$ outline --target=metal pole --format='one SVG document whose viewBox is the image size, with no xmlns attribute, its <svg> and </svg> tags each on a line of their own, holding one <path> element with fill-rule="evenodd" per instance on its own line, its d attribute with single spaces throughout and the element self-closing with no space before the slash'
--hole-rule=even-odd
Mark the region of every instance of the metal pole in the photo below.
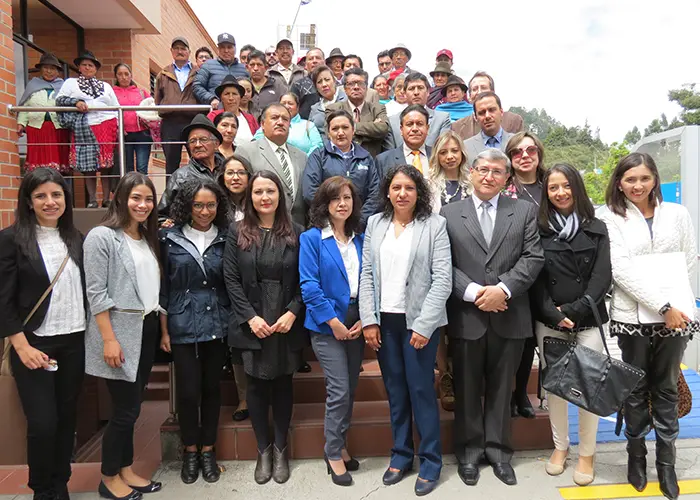
<svg viewBox="0 0 700 500">
<path fill-rule="evenodd" d="M 124 135 L 123 111 L 121 108 L 117 110 L 118 116 L 118 140 L 119 162 L 120 178 L 126 174 L 126 165 Z"/>
<path fill-rule="evenodd" d="M 299 3 L 293 22 L 290 28 L 288 28 L 287 33 L 287 38 L 291 38 L 293 30 L 295 26 L 300 9 L 302 5 L 302 0 L 300 0 Z"/>
</svg>

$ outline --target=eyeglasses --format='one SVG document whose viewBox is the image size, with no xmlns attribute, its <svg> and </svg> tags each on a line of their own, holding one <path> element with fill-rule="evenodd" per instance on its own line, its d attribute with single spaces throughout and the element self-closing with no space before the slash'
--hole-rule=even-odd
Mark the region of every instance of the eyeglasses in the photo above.
<svg viewBox="0 0 700 500">
<path fill-rule="evenodd" d="M 480 177 L 486 178 L 491 174 L 495 178 L 501 178 L 506 175 L 506 171 L 499 169 L 491 169 L 484 167 L 478 167 L 473 169 L 478 173 Z"/>
<path fill-rule="evenodd" d="M 511 153 L 511 159 L 518 160 L 522 157 L 523 153 L 527 153 L 527 155 L 531 157 L 539 153 L 538 147 L 534 146 L 529 146 L 525 148 L 514 149 Z"/>
<path fill-rule="evenodd" d="M 275 54 L 275 52 L 266 52 L 265 55 L 267 56 L 271 56 Z"/>
<path fill-rule="evenodd" d="M 240 177 L 238 178 L 247 177 L 249 173 L 245 170 L 236 170 L 234 171 L 227 171 L 226 170 L 225 175 L 231 177 Z"/>
<path fill-rule="evenodd" d="M 188 140 L 187 143 L 188 145 L 193 146 L 197 145 L 197 143 L 198 143 L 202 145 L 206 145 L 212 141 L 213 140 L 209 137 L 204 137 L 200 138 L 193 138 Z"/>
<path fill-rule="evenodd" d="M 362 88 L 366 87 L 366 83 L 362 81 L 357 81 L 355 82 L 346 82 L 345 81 L 344 86 L 348 88 Z"/>
<path fill-rule="evenodd" d="M 200 202 L 193 202 L 192 207 L 194 211 L 200 212 L 206 207 L 208 211 L 215 211 L 218 206 L 218 202 L 210 202 L 205 204 Z"/>
</svg>

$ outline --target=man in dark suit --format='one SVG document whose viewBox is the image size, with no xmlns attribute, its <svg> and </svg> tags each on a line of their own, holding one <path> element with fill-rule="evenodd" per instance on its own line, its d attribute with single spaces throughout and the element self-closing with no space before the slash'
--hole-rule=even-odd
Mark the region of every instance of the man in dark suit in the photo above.
<svg viewBox="0 0 700 500">
<path fill-rule="evenodd" d="M 379 175 L 383 179 L 390 168 L 397 165 L 409 164 L 415 166 L 427 177 L 429 168 L 429 159 L 432 149 L 424 144 L 428 134 L 429 113 L 422 105 L 408 105 L 400 114 L 400 132 L 403 140 L 401 145 L 378 155 L 375 160 Z"/>
<path fill-rule="evenodd" d="M 366 100 L 368 87 L 368 75 L 363 69 L 354 67 L 344 72 L 344 86 L 347 96 L 347 100 L 326 106 L 326 117 L 334 111 L 345 110 L 353 116 L 355 124 L 354 140 L 365 149 L 374 157 L 381 153 L 383 141 L 389 130 L 386 112 L 384 105 Z"/>
<path fill-rule="evenodd" d="M 471 166 L 476 155 L 488 148 L 495 148 L 505 152 L 507 143 L 513 135 L 505 131 L 502 126 L 503 112 L 500 98 L 493 92 L 488 91 L 479 94 L 474 102 L 474 114 L 481 127 L 481 132 L 470 138 L 464 141 L 465 146 L 468 156 L 468 161 Z"/>
<path fill-rule="evenodd" d="M 500 196 L 510 174 L 510 160 L 498 149 L 487 149 L 476 156 L 470 171 L 474 194 L 462 201 L 443 206 L 441 213 L 446 219 L 453 260 L 453 294 L 448 304 L 449 334 L 453 357 L 455 392 L 455 437 L 454 450 L 459 464 L 458 471 L 460 477 L 467 485 L 475 485 L 479 477 L 478 463 L 484 458 L 492 465 L 495 475 L 506 484 L 513 485 L 518 481 L 510 464 L 512 454 L 510 420 L 510 402 L 514 375 L 520 361 L 525 339 L 532 335 L 530 307 L 527 293 L 545 263 L 536 222 L 535 204 Z M 484 395 L 483 411 L 481 400 Z"/>
</svg>

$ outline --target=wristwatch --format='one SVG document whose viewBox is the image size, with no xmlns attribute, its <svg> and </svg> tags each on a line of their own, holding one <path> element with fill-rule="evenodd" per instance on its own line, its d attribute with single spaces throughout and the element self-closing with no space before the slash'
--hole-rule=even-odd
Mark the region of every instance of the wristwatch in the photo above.
<svg viewBox="0 0 700 500">
<path fill-rule="evenodd" d="M 660 316 L 664 316 L 666 312 L 672 308 L 671 304 L 669 303 L 667 303 L 661 307 L 658 312 Z"/>
</svg>

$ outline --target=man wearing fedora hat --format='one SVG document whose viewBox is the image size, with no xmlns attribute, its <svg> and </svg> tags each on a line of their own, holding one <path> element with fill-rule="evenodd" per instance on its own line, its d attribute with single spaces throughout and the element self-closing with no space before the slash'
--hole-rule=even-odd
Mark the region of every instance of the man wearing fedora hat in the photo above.
<svg viewBox="0 0 700 500">
<path fill-rule="evenodd" d="M 443 111 L 450 114 L 451 122 L 453 123 L 460 119 L 465 118 L 473 114 L 473 105 L 467 101 L 467 86 L 461 78 L 455 75 L 450 75 L 446 83 L 441 89 L 441 93 L 443 100 L 435 109 L 438 111 Z"/>
<path fill-rule="evenodd" d="M 222 33 L 217 38 L 217 47 L 218 57 L 207 61 L 201 66 L 197 72 L 194 83 L 194 93 L 200 104 L 210 104 L 213 109 L 217 109 L 219 105 L 219 101 L 214 92 L 225 76 L 232 75 L 237 78 L 245 77 L 249 76 L 245 66 L 235 57 L 236 49 L 235 37 L 228 33 Z"/>
<path fill-rule="evenodd" d="M 171 204 L 182 185 L 191 180 L 216 180 L 217 175 L 223 163 L 223 159 L 218 158 L 215 154 L 222 141 L 222 135 L 208 118 L 199 113 L 183 130 L 180 138 L 186 145 L 190 158 L 189 163 L 175 171 L 170 177 L 167 183 L 166 189 L 161 198 L 158 209 L 160 219 L 168 218 Z"/>
<path fill-rule="evenodd" d="M 333 48 L 329 55 L 325 60 L 326 65 L 329 67 L 336 80 L 336 84 L 341 84 L 344 72 L 343 68 L 343 64 L 345 57 L 343 53 L 340 48 L 336 47 L 337 48 Z"/>
<path fill-rule="evenodd" d="M 402 73 L 410 73 L 411 71 L 407 64 L 410 60 L 412 56 L 411 51 L 404 44 L 400 43 L 395 46 L 389 50 L 389 55 L 392 60 L 393 65 L 396 70 L 401 70 Z"/>
<path fill-rule="evenodd" d="M 276 57 L 278 62 L 268 70 L 268 74 L 284 85 L 288 88 L 295 82 L 305 77 L 303 68 L 293 63 L 294 48 L 291 40 L 287 38 L 280 39 L 276 46 Z"/>
<path fill-rule="evenodd" d="M 452 74 L 451 65 L 441 62 L 436 64 L 435 69 L 429 73 L 434 85 L 433 86 L 430 91 L 427 104 L 431 109 L 435 109 L 437 105 L 442 104 L 443 100 L 442 90 L 448 79 Z"/>
</svg>

